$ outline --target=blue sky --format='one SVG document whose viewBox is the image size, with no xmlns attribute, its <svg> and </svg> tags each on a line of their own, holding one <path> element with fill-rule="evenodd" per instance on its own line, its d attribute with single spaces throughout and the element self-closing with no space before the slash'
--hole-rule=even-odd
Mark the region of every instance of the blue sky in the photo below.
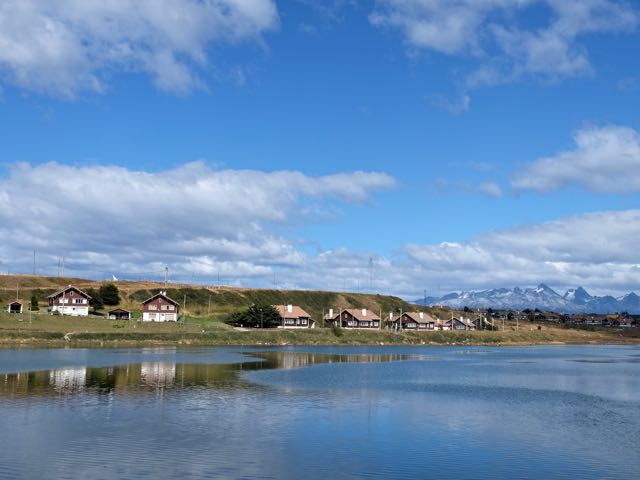
<svg viewBox="0 0 640 480">
<path fill-rule="evenodd" d="M 0 248 L 0 271 L 30 273 L 35 248 L 40 273 L 56 274 L 62 257 L 68 273 L 96 278 L 156 275 L 168 264 L 175 279 L 225 283 L 246 286 L 271 286 L 275 275 L 281 288 L 359 288 L 405 295 L 545 283 L 560 289 L 582 285 L 595 292 L 620 293 L 638 288 L 639 263 L 634 242 L 640 230 L 638 195 L 640 188 L 640 62 L 640 8 L 635 1 L 590 0 L 576 4 L 552 0 L 484 0 L 274 1 L 270 0 L 65 2 L 7 1 L 0 8 L 0 216 L 4 241 Z M 370 285 L 367 265 L 374 261 L 374 282 Z"/>
</svg>

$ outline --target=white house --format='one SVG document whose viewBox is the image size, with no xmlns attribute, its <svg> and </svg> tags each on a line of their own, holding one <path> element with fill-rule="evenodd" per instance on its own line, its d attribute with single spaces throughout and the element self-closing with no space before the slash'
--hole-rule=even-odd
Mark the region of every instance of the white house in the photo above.
<svg viewBox="0 0 640 480">
<path fill-rule="evenodd" d="M 80 289 L 69 284 L 69 286 L 47 297 L 49 306 L 48 309 L 51 313 L 57 312 L 64 315 L 79 316 L 88 316 L 91 297 Z"/>
</svg>

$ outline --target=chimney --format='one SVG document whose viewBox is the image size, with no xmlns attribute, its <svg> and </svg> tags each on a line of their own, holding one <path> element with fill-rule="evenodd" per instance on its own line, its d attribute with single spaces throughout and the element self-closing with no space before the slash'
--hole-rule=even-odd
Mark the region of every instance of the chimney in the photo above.
<svg viewBox="0 0 640 480">
<path fill-rule="evenodd" d="M 367 316 L 367 310 L 368 309 L 364 308 L 362 310 L 362 316 L 365 317 Z"/>
<path fill-rule="evenodd" d="M 287 311 L 288 313 L 292 313 L 292 308 L 294 307 L 290 304 L 288 304 L 287 307 Z"/>
<path fill-rule="evenodd" d="M 420 312 L 419 315 L 420 319 L 423 319 L 424 317 L 423 312 Z"/>
<path fill-rule="evenodd" d="M 389 320 L 393 320 L 393 313 L 391 312 L 389 312 Z"/>
<path fill-rule="evenodd" d="M 329 317 L 332 318 L 334 317 L 333 310 L 333 308 L 330 308 L 329 311 Z"/>
</svg>

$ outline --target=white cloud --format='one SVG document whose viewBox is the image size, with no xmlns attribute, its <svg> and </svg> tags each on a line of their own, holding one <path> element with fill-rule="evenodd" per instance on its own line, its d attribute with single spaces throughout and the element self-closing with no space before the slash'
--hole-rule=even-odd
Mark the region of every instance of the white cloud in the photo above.
<svg viewBox="0 0 640 480">
<path fill-rule="evenodd" d="M 138 72 L 150 75 L 158 89 L 184 94 L 203 85 L 198 74 L 208 67 L 207 47 L 217 42 L 236 42 L 258 40 L 263 33 L 276 27 L 278 23 L 278 12 L 272 0 L 161 0 L 5 0 L 0 5 L 0 78 L 3 83 L 38 92 L 74 98 L 81 91 L 104 92 L 110 73 L 115 71 Z"/>
<path fill-rule="evenodd" d="M 315 221 L 304 214 L 306 209 L 321 211 L 337 201 L 360 203 L 369 201 L 377 191 L 394 187 L 395 181 L 386 174 L 371 172 L 342 173 L 314 178 L 292 171 L 265 172 L 245 170 L 214 170 L 200 161 L 166 171 L 152 173 L 111 166 L 87 166 L 79 167 L 50 163 L 35 166 L 23 163 L 12 165 L 6 177 L 0 181 L 0 233 L 4 240 L 0 248 L 3 270 L 28 271 L 28 260 L 33 249 L 38 249 L 41 268 L 52 274 L 59 257 L 65 257 L 69 269 L 81 274 L 160 271 L 166 263 L 172 265 L 172 271 L 211 276 L 219 271 L 237 277 L 267 274 L 275 266 L 299 266 L 304 264 L 306 255 L 297 245 L 282 236 L 281 231 L 303 222 Z"/>
<path fill-rule="evenodd" d="M 467 242 L 447 242 L 429 245 L 419 244 L 408 245 L 405 250 L 410 262 L 420 267 L 420 274 L 414 276 L 417 284 L 441 285 L 443 292 L 462 289 L 480 289 L 500 286 L 531 285 L 543 282 L 560 287 L 568 287 L 581 285 L 595 290 L 621 292 L 637 288 L 640 266 L 636 251 L 635 243 L 640 233 L 640 209 L 615 212 L 600 212 L 564 218 L 551 222 L 485 233 Z"/>
<path fill-rule="evenodd" d="M 512 177 L 512 185 L 514 189 L 524 190 L 528 189 L 546 192 L 558 189 L 566 185 L 573 184 L 580 185 L 597 192 L 640 192 L 640 135 L 635 129 L 619 126 L 583 128 L 574 135 L 575 148 L 552 157 L 542 158 L 525 165 Z"/>
<path fill-rule="evenodd" d="M 496 183 L 491 181 L 484 181 L 479 184 L 478 189 L 479 192 L 492 196 L 497 198 L 502 196 L 502 190 L 500 186 Z"/>
<path fill-rule="evenodd" d="M 479 64 L 476 70 L 470 73 L 467 79 L 467 87 L 504 83 L 529 75 L 545 78 L 554 78 L 589 74 L 592 70 L 586 48 L 577 42 L 580 36 L 604 32 L 627 32 L 635 29 L 639 20 L 638 14 L 629 3 L 615 0 L 586 0 L 578 2 L 568 2 L 564 0 L 379 0 L 369 20 L 376 26 L 400 29 L 411 49 L 430 50 L 448 55 L 465 55 L 474 57 Z M 523 25 L 518 16 L 531 7 L 548 7 L 551 12 L 546 25 L 540 28 Z"/>
</svg>

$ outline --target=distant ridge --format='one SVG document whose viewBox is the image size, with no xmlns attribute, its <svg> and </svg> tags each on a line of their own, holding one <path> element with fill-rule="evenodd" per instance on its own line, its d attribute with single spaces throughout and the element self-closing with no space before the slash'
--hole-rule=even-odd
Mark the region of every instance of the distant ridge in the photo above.
<svg viewBox="0 0 640 480">
<path fill-rule="evenodd" d="M 427 297 L 426 305 L 444 305 L 455 309 L 470 308 L 488 308 L 510 310 L 537 309 L 565 313 L 589 313 L 604 314 L 620 312 L 627 312 L 631 314 L 640 314 L 640 297 L 633 292 L 620 297 L 606 296 L 592 296 L 582 287 L 567 290 L 565 294 L 561 295 L 546 285 L 542 283 L 535 288 L 523 288 L 516 287 L 512 289 L 503 288 L 479 291 L 463 291 L 459 293 L 450 293 L 441 297 Z M 425 299 L 419 299 L 413 302 L 421 306 L 425 303 Z"/>
</svg>

